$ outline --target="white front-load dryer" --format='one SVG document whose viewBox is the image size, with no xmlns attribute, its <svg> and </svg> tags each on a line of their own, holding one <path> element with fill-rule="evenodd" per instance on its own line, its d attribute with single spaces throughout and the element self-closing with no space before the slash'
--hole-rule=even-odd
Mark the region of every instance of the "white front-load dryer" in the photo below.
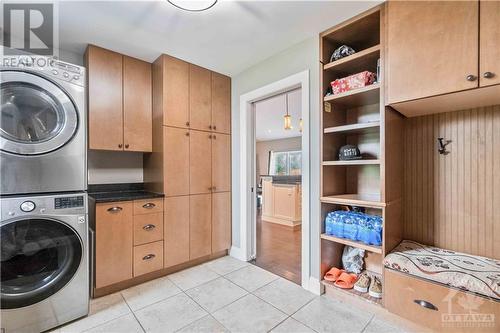
<svg viewBox="0 0 500 333">
<path fill-rule="evenodd" d="M 6 195 L 71 191 L 85 191 L 87 186 L 86 159 L 86 93 L 85 68 L 46 57 L 36 56 L 19 56 L 9 57 L 5 56 L 0 67 L 0 118 L 0 195 Z"/>
<path fill-rule="evenodd" d="M 1 218 L 0 227 L 1 243 L 0 259 L 1 281 L 0 285 L 1 323 L 2 332 L 41 332 L 87 315 L 89 310 L 89 290 L 88 221 L 88 206 L 86 192 L 36 197 L 32 195 L 0 198 Z"/>
</svg>

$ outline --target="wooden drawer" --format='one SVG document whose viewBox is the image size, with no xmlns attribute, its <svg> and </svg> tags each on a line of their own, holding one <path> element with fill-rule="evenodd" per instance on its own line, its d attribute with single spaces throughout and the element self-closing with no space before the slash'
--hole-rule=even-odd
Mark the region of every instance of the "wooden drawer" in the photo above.
<svg viewBox="0 0 500 333">
<path fill-rule="evenodd" d="M 163 212 L 148 214 L 135 215 L 133 219 L 134 219 L 134 245 L 139 245 L 153 242 L 163 240 Z"/>
<path fill-rule="evenodd" d="M 154 198 L 156 199 L 152 199 L 136 200 L 134 202 L 134 215 L 147 214 L 154 213 L 163 212 L 163 198 Z"/>
<path fill-rule="evenodd" d="M 391 312 L 414 322 L 420 325 L 424 325 L 438 331 L 463 332 L 499 332 L 500 326 L 500 303 L 438 284 L 385 269 L 384 277 L 385 297 L 385 307 Z"/>
<path fill-rule="evenodd" d="M 134 277 L 138 276 L 158 270 L 163 269 L 163 241 L 157 241 L 157 242 L 136 246 L 134 248 L 134 254 L 133 273 Z"/>
</svg>

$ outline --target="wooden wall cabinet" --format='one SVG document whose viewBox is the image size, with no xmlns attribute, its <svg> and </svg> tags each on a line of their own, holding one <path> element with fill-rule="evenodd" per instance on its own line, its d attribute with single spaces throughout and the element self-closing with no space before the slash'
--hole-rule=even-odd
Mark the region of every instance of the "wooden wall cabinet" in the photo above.
<svg viewBox="0 0 500 333">
<path fill-rule="evenodd" d="M 166 196 L 187 195 L 190 193 L 190 135 L 189 130 L 185 129 L 170 127 L 163 127 L 163 145 L 164 149 L 163 160 L 163 165 L 164 185 L 162 189 Z"/>
<path fill-rule="evenodd" d="M 496 1 L 482 1 L 422 1 L 414 2 L 392 1 L 387 3 L 387 57 L 386 68 L 387 104 L 409 117 L 460 110 L 470 108 L 495 105 L 500 103 L 500 19 L 500 4 Z"/>
<path fill-rule="evenodd" d="M 480 76 L 479 80 L 480 86 L 487 86 L 496 84 L 500 84 L 500 1 L 480 1 L 480 46 L 479 50 L 480 58 L 479 66 L 480 66 L 479 72 Z"/>
<path fill-rule="evenodd" d="M 89 149 L 103 150 L 152 152 L 152 95 L 151 64 L 111 51 L 91 45 L 86 50 L 85 59 L 88 75 L 88 103 L 89 125 Z"/>
<path fill-rule="evenodd" d="M 230 130 L 231 96 L 231 79 L 226 76 L 163 54 L 153 63 L 153 142 L 154 152 L 144 157 L 144 179 L 148 189 L 165 193 L 164 236 L 164 267 L 168 268 L 217 254 L 229 249 L 231 242 L 231 142 Z"/>
<path fill-rule="evenodd" d="M 132 261 L 133 251 L 133 207 L 132 202 L 118 202 L 114 203 L 96 204 L 96 231 L 95 278 L 95 287 L 100 288 L 129 279 L 133 277 Z"/>
<path fill-rule="evenodd" d="M 164 254 L 163 243 L 164 232 L 163 217 L 163 198 L 121 202 L 101 203 L 96 203 L 96 228 L 95 232 L 96 238 L 95 249 L 95 289 L 107 287 L 163 268 L 163 258 Z"/>
<path fill-rule="evenodd" d="M 190 183 L 190 194 L 194 194 L 211 193 L 212 189 L 212 173 L 211 166 L 212 134 L 206 132 L 190 130 L 190 150 L 189 161 Z"/>
<path fill-rule="evenodd" d="M 211 234 L 212 236 L 212 209 L 211 194 L 203 194 L 199 195 L 190 195 L 190 202 L 189 210 L 190 214 L 189 225 L 190 231 L 190 260 L 209 255 L 212 253 Z"/>
<path fill-rule="evenodd" d="M 231 192 L 223 192 L 221 193 L 212 193 L 212 235 L 211 239 L 212 253 L 216 253 L 231 248 L 231 223 L 227 223 L 231 221 Z"/>
<path fill-rule="evenodd" d="M 231 79 L 228 77 L 218 73 L 212 72 L 211 88 L 212 100 L 211 98 L 212 120 L 212 130 L 220 133 L 231 134 Z"/>
<path fill-rule="evenodd" d="M 449 1 L 420 1 L 416 2 L 400 1 L 391 1 L 387 3 L 388 12 L 387 35 L 388 49 L 387 72 L 388 104 L 454 92 L 478 87 L 478 43 L 479 9 L 477 1 L 467 1 L 461 2 Z"/>
<path fill-rule="evenodd" d="M 165 197 L 164 230 L 164 267 L 170 267 L 189 261 L 190 255 L 190 203 L 190 197 L 188 196 Z"/>
<path fill-rule="evenodd" d="M 198 130 L 209 131 L 212 129 L 211 100 L 211 74 L 210 70 L 194 65 L 190 64 L 189 69 L 189 116 L 190 128 Z"/>
</svg>

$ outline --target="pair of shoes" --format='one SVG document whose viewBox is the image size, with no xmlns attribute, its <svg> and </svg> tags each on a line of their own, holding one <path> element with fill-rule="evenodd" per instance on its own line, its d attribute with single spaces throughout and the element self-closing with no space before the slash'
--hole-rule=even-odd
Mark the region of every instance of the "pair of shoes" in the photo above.
<svg viewBox="0 0 500 333">
<path fill-rule="evenodd" d="M 352 289 L 357 280 L 358 276 L 355 274 L 346 272 L 345 270 L 336 268 L 337 267 L 333 267 L 325 274 L 324 278 L 326 281 L 333 282 L 335 286 L 344 289 Z"/>
<path fill-rule="evenodd" d="M 371 297 L 378 298 L 382 298 L 382 283 L 380 279 L 376 276 L 371 277 L 365 273 L 360 276 L 358 280 L 354 286 L 354 290 L 364 293 L 368 292 Z"/>
</svg>

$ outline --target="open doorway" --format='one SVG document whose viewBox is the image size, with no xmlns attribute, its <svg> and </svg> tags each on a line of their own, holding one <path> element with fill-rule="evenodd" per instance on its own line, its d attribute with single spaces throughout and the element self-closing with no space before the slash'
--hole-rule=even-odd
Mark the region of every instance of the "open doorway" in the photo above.
<svg viewBox="0 0 500 333">
<path fill-rule="evenodd" d="M 253 103 L 255 122 L 255 155 L 256 186 L 255 239 L 256 243 L 255 258 L 252 263 L 300 285 L 301 281 L 301 250 L 302 198 L 302 129 L 301 88 L 296 88 Z"/>
<path fill-rule="evenodd" d="M 309 70 L 292 75 L 244 94 L 240 96 L 240 110 L 241 114 L 238 129 L 239 150 L 238 165 L 240 175 L 239 184 L 239 217 L 236 229 L 239 234 L 239 241 L 232 246 L 230 254 L 241 260 L 250 261 L 256 258 L 257 246 L 257 228 L 256 224 L 257 218 L 257 197 L 256 192 L 258 183 L 256 166 L 255 113 L 254 107 L 256 102 L 287 92 L 300 88 L 300 100 L 302 116 L 301 157 L 301 202 L 302 214 L 300 232 L 300 263 L 301 277 L 300 281 L 303 288 L 316 292 L 320 287 L 316 280 L 311 275 L 310 262 L 311 258 L 310 219 L 310 183 L 311 179 L 310 166 L 310 131 L 309 117 L 310 107 L 309 84 Z"/>
</svg>

